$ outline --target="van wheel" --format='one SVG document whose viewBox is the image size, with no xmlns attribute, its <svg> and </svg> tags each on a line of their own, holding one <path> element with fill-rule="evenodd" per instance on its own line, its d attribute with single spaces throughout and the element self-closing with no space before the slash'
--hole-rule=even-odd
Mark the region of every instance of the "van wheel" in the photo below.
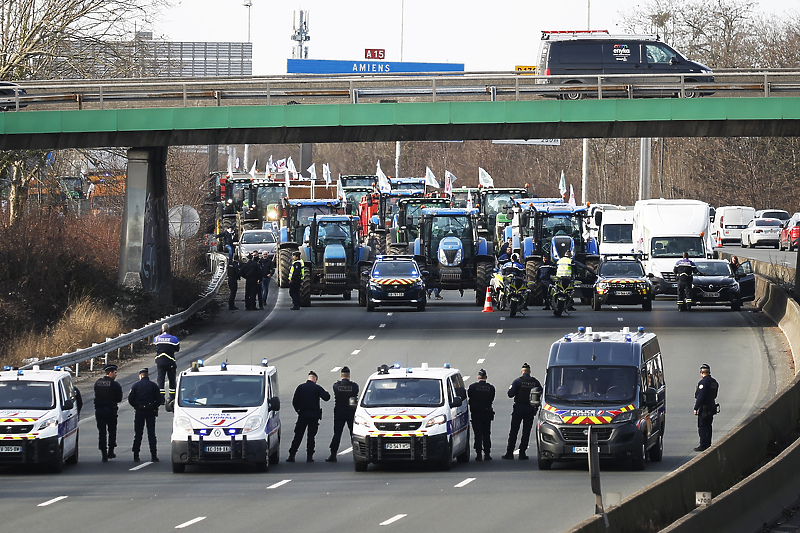
<svg viewBox="0 0 800 533">
<path fill-rule="evenodd" d="M 269 455 L 269 464 L 274 465 L 279 463 L 279 458 L 280 444 L 281 440 L 279 435 L 278 439 L 278 443 L 275 450 L 272 454 Z"/>
<path fill-rule="evenodd" d="M 55 473 L 60 473 L 63 471 L 64 467 L 63 446 L 63 442 L 58 448 L 56 452 L 56 456 L 51 466 L 51 471 Z"/>
<path fill-rule="evenodd" d="M 172 472 L 175 473 L 184 473 L 186 468 L 186 465 L 181 463 L 175 463 L 173 460 L 172 465 Z"/>
<path fill-rule="evenodd" d="M 599 295 L 595 294 L 593 297 L 592 302 L 592 309 L 595 311 L 601 311 L 602 307 L 602 303 L 601 303 Z"/>
<path fill-rule="evenodd" d="M 537 459 L 538 469 L 543 471 L 550 470 L 552 466 L 553 460 L 544 459 L 541 454 L 542 453 L 537 453 Z"/>
<path fill-rule="evenodd" d="M 457 456 L 457 461 L 460 463 L 468 463 L 470 459 L 470 435 L 468 430 L 465 449 L 461 454 Z"/>
<path fill-rule="evenodd" d="M 632 460 L 631 466 L 633 471 L 639 471 L 644 470 L 647 453 L 646 446 L 646 437 L 642 434 L 642 441 L 637 450 L 635 455 Z"/>
<path fill-rule="evenodd" d="M 583 95 L 582 92 L 574 91 L 572 92 L 566 92 L 562 93 L 562 99 L 567 100 L 571 100 L 573 101 L 582 99 Z M 577 83 L 572 83 L 573 85 Z"/>
<path fill-rule="evenodd" d="M 440 463 L 441 469 L 444 471 L 450 471 L 452 468 L 452 444 L 451 442 L 447 444 L 445 453 L 444 453 Z"/>
<path fill-rule="evenodd" d="M 65 464 L 74 465 L 78 463 L 79 455 L 79 430 L 77 430 L 76 435 L 75 449 L 73 453 L 70 457 L 65 460 Z"/>
<path fill-rule="evenodd" d="M 663 457 L 663 436 L 660 434 L 656 443 L 648 452 L 648 456 L 651 462 L 660 462 Z"/>
<path fill-rule="evenodd" d="M 368 462 L 366 461 L 354 460 L 354 468 L 355 472 L 366 472 L 368 469 Z"/>
<path fill-rule="evenodd" d="M 642 309 L 645 311 L 652 311 L 652 300 L 648 298 L 644 301 L 642 305 Z"/>
<path fill-rule="evenodd" d="M 700 96 L 700 92 L 693 90 L 685 90 L 682 97 L 688 99 L 697 98 Z M 685 79 L 685 82 L 690 83 L 696 83 L 697 80 L 693 79 Z M 677 97 L 681 98 L 681 92 L 677 92 Z"/>
<path fill-rule="evenodd" d="M 255 463 L 256 469 L 256 471 L 260 473 L 264 473 L 269 471 L 269 458 L 270 457 L 266 456 L 263 461 L 262 461 Z"/>
</svg>

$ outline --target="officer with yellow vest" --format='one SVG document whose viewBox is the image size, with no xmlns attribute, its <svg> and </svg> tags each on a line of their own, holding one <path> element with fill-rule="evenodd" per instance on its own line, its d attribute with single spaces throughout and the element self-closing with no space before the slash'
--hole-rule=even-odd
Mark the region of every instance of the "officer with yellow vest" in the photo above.
<svg viewBox="0 0 800 533">
<path fill-rule="evenodd" d="M 299 251 L 294 251 L 292 255 L 293 262 L 290 270 L 289 277 L 290 284 L 289 287 L 289 293 L 293 303 L 292 310 L 299 310 L 301 300 L 300 295 L 300 291 L 305 272 L 304 264 Z"/>
<path fill-rule="evenodd" d="M 571 251 L 568 250 L 557 262 L 556 267 L 556 277 L 559 278 L 562 287 L 567 287 L 567 282 L 571 283 L 571 281 L 573 274 L 573 263 Z"/>
</svg>

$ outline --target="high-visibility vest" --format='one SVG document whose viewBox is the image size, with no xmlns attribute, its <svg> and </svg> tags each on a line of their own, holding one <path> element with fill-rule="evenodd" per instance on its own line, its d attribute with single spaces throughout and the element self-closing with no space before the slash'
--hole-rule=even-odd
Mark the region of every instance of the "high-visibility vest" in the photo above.
<svg viewBox="0 0 800 533">
<path fill-rule="evenodd" d="M 572 277 L 572 259 L 568 257 L 561 257 L 557 262 L 557 270 L 556 277 Z"/>
<path fill-rule="evenodd" d="M 304 262 L 302 258 L 298 260 L 293 262 L 290 271 L 289 276 L 289 280 L 292 280 L 296 263 L 299 261 L 300 265 L 300 273 L 301 279 L 304 278 Z"/>
</svg>

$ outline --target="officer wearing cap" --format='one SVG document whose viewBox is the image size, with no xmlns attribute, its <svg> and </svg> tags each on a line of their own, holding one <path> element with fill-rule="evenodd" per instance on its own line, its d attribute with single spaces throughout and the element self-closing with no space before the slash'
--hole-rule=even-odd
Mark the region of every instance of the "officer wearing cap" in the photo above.
<svg viewBox="0 0 800 533">
<path fill-rule="evenodd" d="M 151 457 L 151 461 L 158 463 L 155 426 L 159 407 L 165 402 L 158 385 L 149 380 L 149 368 L 144 368 L 139 371 L 139 381 L 133 385 L 128 396 L 128 402 L 135 409 L 134 428 L 134 438 L 132 448 L 134 462 L 140 461 L 139 453 L 143 436 L 143 431 L 146 425 Z"/>
<path fill-rule="evenodd" d="M 292 299 L 292 310 L 299 310 L 301 303 L 301 296 L 300 292 L 305 273 L 305 266 L 299 251 L 294 251 L 292 254 L 292 265 L 289 274 L 289 294 Z"/>
<path fill-rule="evenodd" d="M 324 388 L 317 384 L 318 376 L 314 371 L 310 371 L 306 382 L 297 387 L 293 396 L 292 405 L 298 416 L 294 432 L 294 437 L 290 447 L 287 462 L 293 462 L 303 437 L 307 429 L 307 462 L 313 462 L 313 456 L 315 448 L 315 437 L 319 426 L 319 422 L 322 418 L 322 410 L 319 400 L 330 401 L 330 394 Z"/>
<path fill-rule="evenodd" d="M 169 383 L 169 389 L 170 399 L 174 398 L 176 383 L 176 368 L 177 368 L 175 355 L 180 349 L 180 344 L 177 338 L 169 333 L 169 324 L 165 323 L 162 326 L 162 333 L 154 338 L 154 342 L 157 354 L 155 358 L 155 362 L 157 366 L 157 383 L 162 392 L 162 396 L 166 394 L 164 388 L 166 376 Z"/>
<path fill-rule="evenodd" d="M 101 452 L 103 462 L 107 462 L 109 458 L 116 458 L 114 451 L 116 445 L 118 404 L 123 398 L 123 392 L 120 384 L 115 381 L 118 369 L 117 365 L 109 364 L 104 368 L 105 376 L 97 380 L 94 385 L 94 401 L 96 422 L 99 433 L 99 448 Z"/>
<path fill-rule="evenodd" d="M 341 436 L 346 423 L 352 439 L 354 418 L 356 406 L 355 402 L 359 392 L 359 388 L 358 384 L 350 380 L 350 369 L 346 366 L 341 368 L 340 375 L 341 379 L 333 384 L 334 408 L 334 423 L 333 436 L 330 446 L 331 453 L 325 462 L 336 462 Z M 351 406 L 351 398 L 354 399 Z"/>
<path fill-rule="evenodd" d="M 492 406 L 495 396 L 495 387 L 487 382 L 487 371 L 481 368 L 478 372 L 478 380 L 470 385 L 467 392 L 475 441 L 476 461 L 484 459 L 491 460 L 491 422 L 495 416 Z"/>
<path fill-rule="evenodd" d="M 506 454 L 501 457 L 508 460 L 513 459 L 513 453 L 520 427 L 522 424 L 522 433 L 519 450 L 519 460 L 528 460 L 526 452 L 535 415 L 539 406 L 532 403 L 532 391 L 537 388 L 541 391 L 541 384 L 535 377 L 531 376 L 531 369 L 529 363 L 523 363 L 521 370 L 521 375 L 513 381 L 507 392 L 509 398 L 514 399 L 510 430 Z"/>
<path fill-rule="evenodd" d="M 713 417 L 717 411 L 717 406 L 716 401 L 718 390 L 718 382 L 712 377 L 709 365 L 703 364 L 700 368 L 701 379 L 698 383 L 695 393 L 695 400 L 694 413 L 698 418 L 698 429 L 700 444 L 693 450 L 700 452 L 705 450 L 711 446 Z"/>
</svg>

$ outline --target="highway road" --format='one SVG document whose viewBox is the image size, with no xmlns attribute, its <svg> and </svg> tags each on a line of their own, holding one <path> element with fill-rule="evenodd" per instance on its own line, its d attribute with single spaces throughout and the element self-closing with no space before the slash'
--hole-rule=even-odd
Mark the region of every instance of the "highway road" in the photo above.
<svg viewBox="0 0 800 533">
<path fill-rule="evenodd" d="M 623 307 L 594 312 L 586 306 L 561 319 L 538 309 L 513 320 L 504 313 L 481 313 L 470 294 L 444 293 L 445 300 L 432 302 L 424 313 L 402 308 L 381 308 L 373 314 L 340 298 L 312 298 L 312 307 L 290 312 L 286 291 L 281 291 L 274 308 L 255 329 L 206 359 L 206 364 L 256 364 L 265 356 L 278 368 L 282 402 L 283 438 L 280 463 L 264 475 L 242 467 L 188 468 L 185 474 L 172 474 L 169 459 L 170 413 L 161 413 L 158 423 L 161 463 L 133 463 L 130 451 L 133 414 L 127 403 L 121 405 L 118 458 L 101 464 L 91 404 L 84 406 L 80 445 L 80 463 L 58 474 L 1 468 L 0 508 L 5 530 L 46 531 L 61 527 L 76 531 L 120 530 L 255 531 L 418 531 L 434 523 L 439 532 L 491 530 L 563 531 L 591 516 L 595 506 L 584 464 L 558 464 L 549 472 L 538 471 L 535 461 L 500 461 L 509 428 L 511 403 L 504 393 L 524 362 L 530 362 L 534 375 L 542 379 L 549 346 L 554 340 L 582 325 L 602 330 L 642 326 L 659 335 L 664 356 L 668 409 L 664 460 L 636 473 L 623 464 L 603 464 L 602 483 L 604 492 L 621 492 L 623 499 L 693 458 L 697 439 L 696 420 L 691 411 L 700 363 L 709 363 L 720 385 L 721 412 L 715 420 L 715 436 L 728 432 L 776 393 L 775 366 L 781 366 L 780 339 L 762 314 L 707 308 L 679 314 L 672 301 L 657 301 L 652 312 Z M 354 473 L 345 438 L 336 464 L 324 463 L 331 435 L 332 405 L 327 403 L 317 440 L 316 463 L 285 463 L 295 417 L 289 404 L 294 389 L 312 369 L 320 375 L 320 384 L 329 389 L 343 364 L 351 367 L 354 380 L 362 385 L 379 364 L 449 364 L 460 369 L 469 384 L 483 367 L 498 391 L 493 429 L 494 461 L 456 464 L 449 473 L 421 466 L 371 468 L 367 473 Z M 196 347 L 207 353 L 209 345 Z"/>
<path fill-rule="evenodd" d="M 784 266 L 791 268 L 795 268 L 797 259 L 797 251 L 781 251 L 773 247 L 768 247 L 744 248 L 737 244 L 729 244 L 723 247 L 714 249 L 741 257 L 752 258 L 764 262 Z"/>
</svg>

